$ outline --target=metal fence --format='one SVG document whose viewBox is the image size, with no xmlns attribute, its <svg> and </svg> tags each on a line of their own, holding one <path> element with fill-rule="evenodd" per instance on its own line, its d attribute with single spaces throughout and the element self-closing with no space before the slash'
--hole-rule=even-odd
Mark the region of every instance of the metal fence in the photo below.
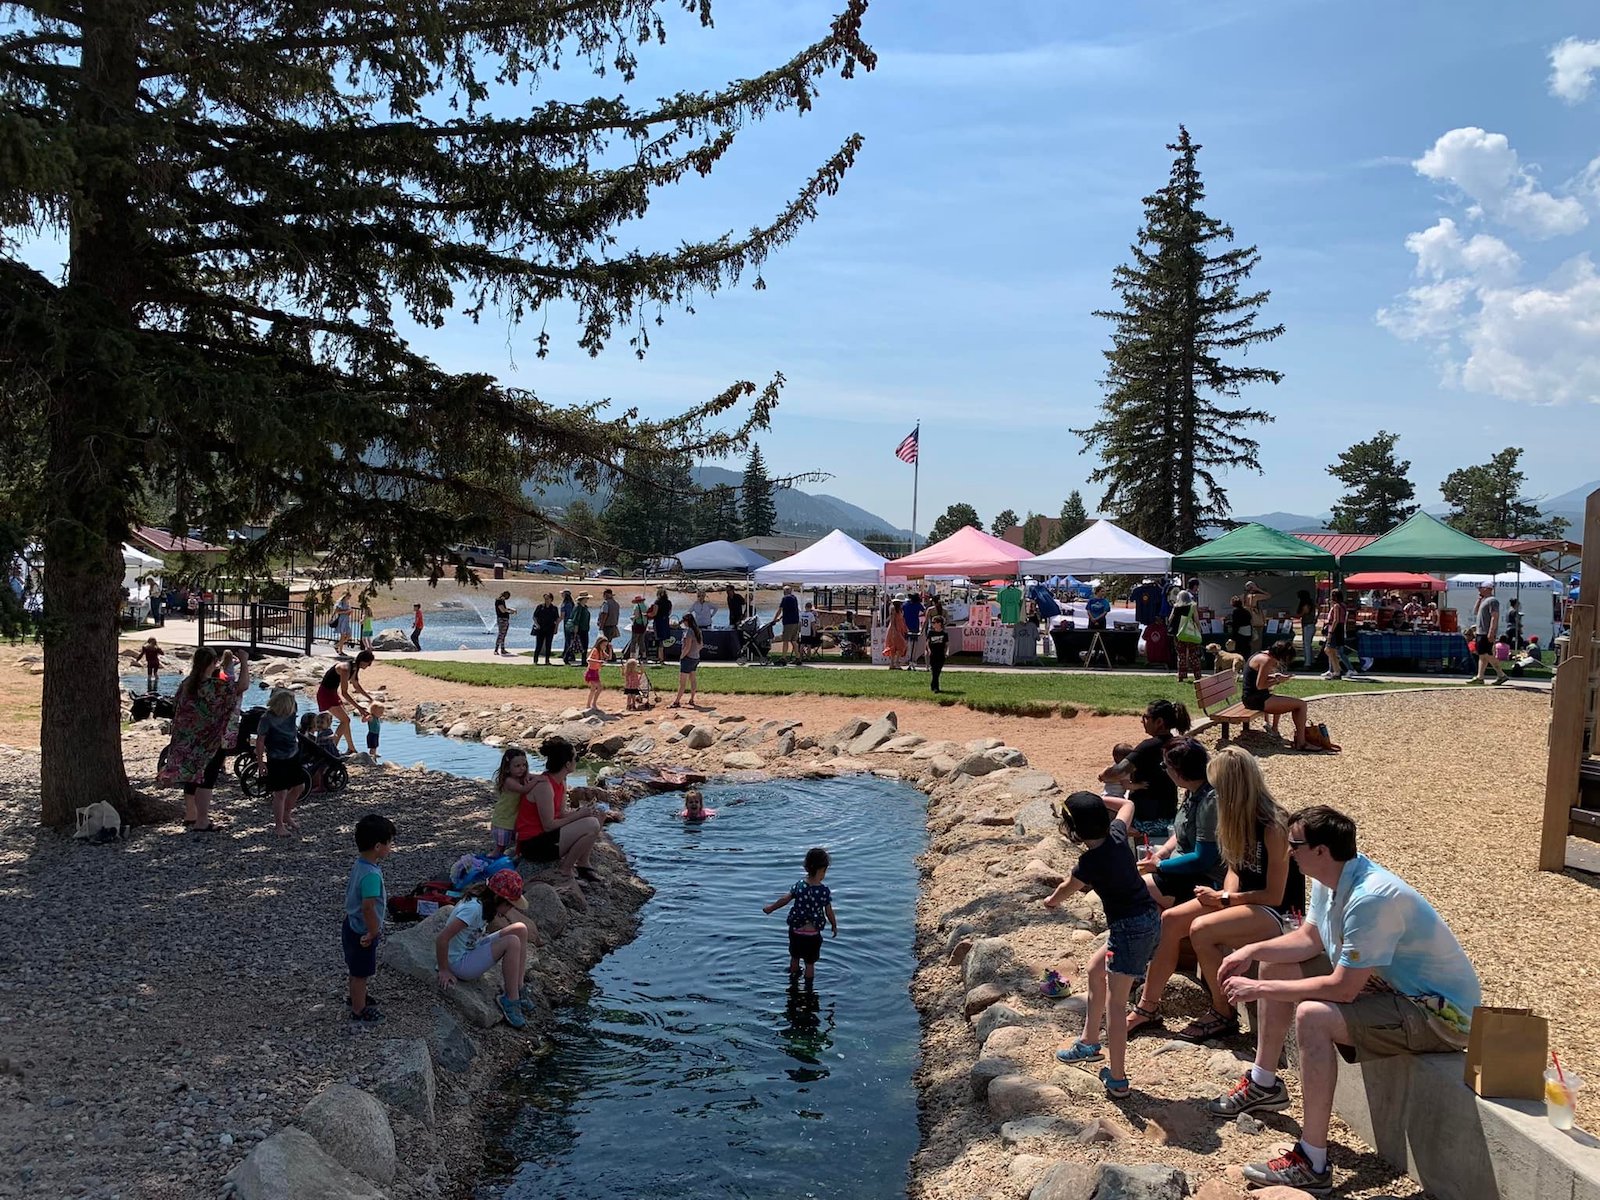
<svg viewBox="0 0 1600 1200">
<path fill-rule="evenodd" d="M 320 622 L 312 605 L 279 604 L 233 601 L 200 603 L 198 614 L 198 644 L 227 645 L 248 648 L 251 652 L 265 651 L 311 655 L 313 640 L 333 640 L 332 621 Z"/>
</svg>

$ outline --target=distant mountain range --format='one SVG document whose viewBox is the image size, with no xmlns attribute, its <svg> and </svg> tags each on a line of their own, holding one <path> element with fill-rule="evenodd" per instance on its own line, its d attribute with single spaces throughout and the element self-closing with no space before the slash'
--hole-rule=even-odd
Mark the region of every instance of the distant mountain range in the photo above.
<svg viewBox="0 0 1600 1200">
<path fill-rule="evenodd" d="M 911 531 L 894 526 L 877 515 L 834 496 L 808 492 L 795 488 L 783 488 L 774 493 L 779 534 L 825 534 L 836 528 L 851 531 L 869 531 L 897 538 L 910 539 Z M 602 510 L 610 498 L 609 490 L 595 493 L 564 483 L 545 487 L 539 495 L 545 505 L 560 510 L 579 498 L 587 501 Z M 743 482 L 742 472 L 707 465 L 694 468 L 692 473 L 696 484 L 708 489 L 723 483 L 738 488 Z"/>
</svg>

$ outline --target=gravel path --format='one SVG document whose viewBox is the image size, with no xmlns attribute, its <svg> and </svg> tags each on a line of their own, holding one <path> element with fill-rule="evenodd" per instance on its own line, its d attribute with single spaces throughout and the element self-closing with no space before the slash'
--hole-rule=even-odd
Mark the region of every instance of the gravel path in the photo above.
<svg viewBox="0 0 1600 1200">
<path fill-rule="evenodd" d="M 489 800 L 487 785 L 435 773 L 354 768 L 348 793 L 303 807 L 303 838 L 274 839 L 258 806 L 227 786 L 218 790 L 219 819 L 229 824 L 218 836 L 187 834 L 177 825 L 139 829 L 125 843 L 90 847 L 37 826 L 38 757 L 34 753 L 0 749 L 0 897 L 10 915 L 0 941 L 0 1195 L 170 1198 L 222 1195 L 225 1175 L 254 1144 L 287 1122 L 328 1081 L 370 1084 L 385 1038 L 428 1036 L 435 1022 L 435 1001 L 426 985 L 381 969 L 373 990 L 386 1001 L 387 1024 L 353 1036 L 344 1017 L 345 974 L 337 932 L 356 816 L 381 809 L 399 825 L 396 849 L 384 867 L 393 894 L 440 873 L 464 850 L 482 848 Z M 538 1042 L 500 1027 L 479 1037 L 487 1050 L 468 1078 L 439 1073 L 441 1124 L 432 1132 L 396 1114 L 403 1178 L 388 1194 L 400 1198 L 456 1194 L 479 1160 L 479 1089 Z M 633 910 L 600 887 L 590 889 L 591 914 L 574 920 L 552 954 L 571 938 L 575 962 L 551 965 L 568 980 L 633 930 Z M 131 771 L 153 760 L 162 740 L 151 725 L 130 730 L 126 748 Z M 622 871 L 619 858 L 596 858 L 602 871 Z"/>
</svg>

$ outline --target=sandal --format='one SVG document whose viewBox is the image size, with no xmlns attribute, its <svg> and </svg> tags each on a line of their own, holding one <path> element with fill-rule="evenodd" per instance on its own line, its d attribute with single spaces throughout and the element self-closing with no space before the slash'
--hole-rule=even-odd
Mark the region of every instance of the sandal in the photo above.
<svg viewBox="0 0 1600 1200">
<path fill-rule="evenodd" d="M 209 822 L 205 826 L 195 825 L 190 828 L 188 832 L 195 833 L 216 833 L 221 832 L 221 827 L 214 822 Z"/>
<path fill-rule="evenodd" d="M 1120 1099 L 1127 1098 L 1131 1092 L 1130 1080 L 1126 1076 L 1119 1078 L 1112 1075 L 1111 1070 L 1108 1066 L 1101 1069 L 1098 1076 L 1104 1087 L 1107 1097 L 1114 1099 Z"/>
<path fill-rule="evenodd" d="M 1181 1040 L 1198 1043 L 1226 1036 L 1232 1037 L 1241 1034 L 1239 1022 L 1236 1010 L 1225 1014 L 1212 1010 L 1204 1016 L 1197 1019 L 1175 1033 L 1175 1037 Z"/>
<path fill-rule="evenodd" d="M 1056 1051 L 1055 1056 L 1058 1061 L 1069 1064 L 1081 1064 L 1102 1061 L 1104 1057 L 1100 1043 L 1086 1043 L 1080 1039 L 1067 1048 Z"/>
<path fill-rule="evenodd" d="M 1144 1007 L 1142 1001 L 1130 1009 L 1127 1015 L 1129 1020 L 1127 1034 L 1129 1038 L 1147 1034 L 1153 1034 L 1165 1031 L 1166 1026 L 1164 1017 L 1159 1010 L 1152 1011 Z M 1137 1020 L 1137 1024 L 1132 1023 Z"/>
<path fill-rule="evenodd" d="M 578 866 L 576 869 L 576 874 L 585 881 L 596 883 L 601 882 L 601 877 L 599 873 L 591 867 L 585 866 Z"/>
</svg>

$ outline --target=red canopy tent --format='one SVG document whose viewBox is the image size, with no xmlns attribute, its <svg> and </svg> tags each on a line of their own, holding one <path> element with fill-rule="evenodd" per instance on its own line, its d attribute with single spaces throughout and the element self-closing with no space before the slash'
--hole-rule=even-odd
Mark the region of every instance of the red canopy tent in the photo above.
<svg viewBox="0 0 1600 1200">
<path fill-rule="evenodd" d="M 970 526 L 965 526 L 949 537 L 910 555 L 889 561 L 884 568 L 886 576 L 898 578 L 962 575 L 986 578 L 993 576 L 1014 577 L 1018 572 L 1018 562 L 1033 557 L 1033 552 Z"/>
<path fill-rule="evenodd" d="M 1446 590 L 1447 585 L 1444 580 L 1424 574 L 1386 571 L 1373 571 L 1345 576 L 1342 581 L 1344 586 L 1362 591 L 1372 589 L 1404 591 L 1430 591 L 1437 592 Z"/>
</svg>

